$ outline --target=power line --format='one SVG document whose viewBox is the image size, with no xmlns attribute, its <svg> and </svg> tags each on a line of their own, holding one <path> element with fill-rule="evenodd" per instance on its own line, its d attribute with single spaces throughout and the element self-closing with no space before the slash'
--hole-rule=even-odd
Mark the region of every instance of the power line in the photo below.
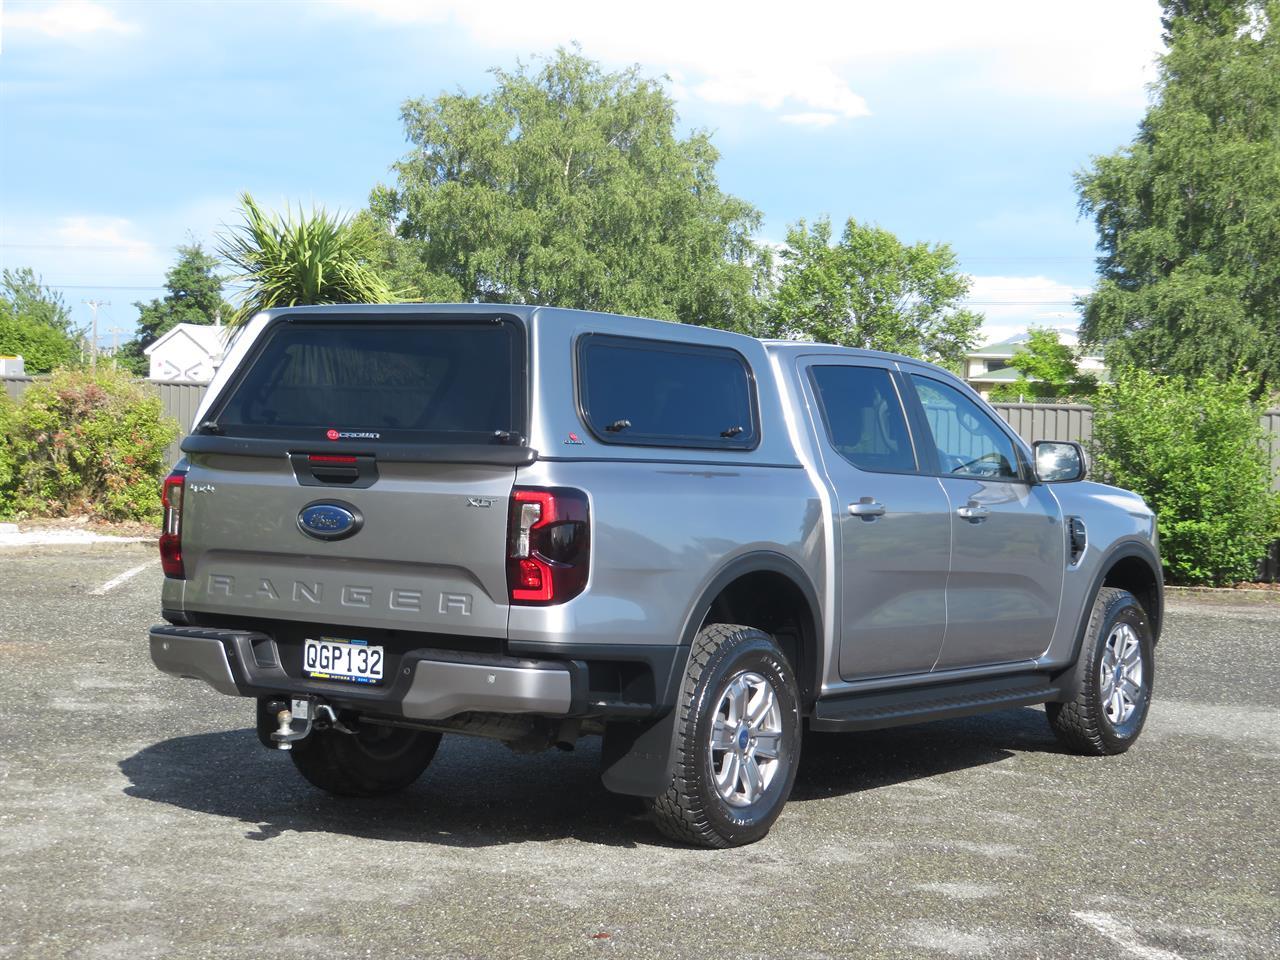
<svg viewBox="0 0 1280 960">
<path fill-rule="evenodd" d="M 96 284 L 65 284 L 43 281 L 41 285 L 48 288 L 72 290 L 162 290 L 168 289 L 163 285 L 118 285 Z"/>
<path fill-rule="evenodd" d="M 0 248 L 11 249 L 24 249 L 85 250 L 123 252 L 120 245 L 68 244 L 41 243 L 0 243 Z M 151 247 L 149 243 L 142 242 L 134 245 L 139 246 Z"/>
</svg>

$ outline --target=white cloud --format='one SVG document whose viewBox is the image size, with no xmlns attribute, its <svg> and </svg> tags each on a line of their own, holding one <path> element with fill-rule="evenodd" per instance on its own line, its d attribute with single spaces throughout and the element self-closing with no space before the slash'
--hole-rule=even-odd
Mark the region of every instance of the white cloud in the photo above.
<svg viewBox="0 0 1280 960">
<path fill-rule="evenodd" d="M 36 4 L 10 4 L 1 15 L 0 25 L 8 31 L 35 33 L 51 39 L 78 39 L 101 33 L 128 34 L 137 31 L 136 25 L 121 20 L 111 8 L 94 0 L 61 0 Z"/>
<path fill-rule="evenodd" d="M 70 249 L 98 249 L 107 253 L 109 257 L 127 262 L 148 262 L 155 256 L 155 247 L 150 242 L 133 235 L 134 229 L 133 224 L 125 218 L 114 218 L 77 216 L 64 218 L 49 232 L 55 241 Z"/>
<path fill-rule="evenodd" d="M 480 49 L 527 54 L 578 40 L 587 54 L 614 64 L 635 62 L 673 76 L 679 94 L 715 103 L 758 106 L 791 123 L 820 127 L 868 115 L 872 110 L 855 88 L 873 74 L 912 85 L 925 66 L 951 88 L 996 89 L 1007 95 L 1093 103 L 1141 104 L 1161 41 L 1157 0 L 1078 0 L 1067 10 L 1057 5 L 998 0 L 966 4 L 948 0 L 919 0 L 898 4 L 796 0 L 782 8 L 755 0 L 734 3 L 649 0 L 642 8 L 583 0 L 487 0 L 337 0 L 318 9 L 344 8 L 364 18 L 394 26 L 455 27 Z"/>
<path fill-rule="evenodd" d="M 53 218 L 15 214 L 6 215 L 0 234 L 0 257 L 5 267 L 32 267 L 49 287 L 66 289 L 67 300 L 74 301 L 87 295 L 82 289 L 122 287 L 117 299 L 148 293 L 146 288 L 162 286 L 173 250 L 153 242 L 142 227 L 130 219 L 97 215 L 77 215 Z"/>
<path fill-rule="evenodd" d="M 90 298 L 105 302 L 99 312 L 99 330 L 102 344 L 110 344 L 113 328 L 119 328 L 122 336 L 130 336 L 138 314 L 132 303 L 163 295 L 164 275 L 175 259 L 173 247 L 187 239 L 180 229 L 170 230 L 123 217 L 84 213 L 53 218 L 37 213 L 8 211 L 0 223 L 0 265 L 7 268 L 32 267 L 42 283 L 61 293 L 72 313 L 73 323 L 88 330 L 92 316 L 84 301 Z"/>
<path fill-rule="evenodd" d="M 965 305 L 985 316 L 982 334 L 983 342 L 999 341 L 1034 326 L 1075 328 L 1079 322 L 1079 311 L 1074 305 L 1075 299 L 1089 292 L 1091 288 L 1072 286 L 1044 276 L 974 276 Z"/>
<path fill-rule="evenodd" d="M 839 121 L 840 117 L 836 113 L 820 112 L 803 112 L 779 115 L 779 119 L 783 122 L 794 125 L 821 128 L 832 126 Z"/>
</svg>

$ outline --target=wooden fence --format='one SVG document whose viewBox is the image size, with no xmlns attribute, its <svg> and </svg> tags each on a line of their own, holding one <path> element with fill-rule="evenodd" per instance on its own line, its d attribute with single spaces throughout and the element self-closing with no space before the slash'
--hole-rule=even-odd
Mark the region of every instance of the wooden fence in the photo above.
<svg viewBox="0 0 1280 960">
<path fill-rule="evenodd" d="M 179 445 L 181 441 L 193 428 L 196 411 L 207 389 L 207 384 L 194 382 L 168 381 L 149 381 L 142 381 L 159 394 L 166 415 L 178 421 L 179 427 L 179 436 L 168 449 L 167 456 L 170 463 L 176 462 L 181 456 Z"/>
<path fill-rule="evenodd" d="M 1268 444 L 1273 472 L 1273 486 L 1280 490 L 1280 472 L 1280 455 L 1280 409 L 1270 409 L 1263 414 L 1262 423 L 1267 432 Z"/>
<path fill-rule="evenodd" d="M 1036 440 L 1070 440 L 1088 443 L 1092 436 L 1093 408 L 1087 405 L 1008 403 L 993 404 L 997 411 L 1021 437 L 1029 442 Z"/>
<path fill-rule="evenodd" d="M 2 380 L 6 394 L 12 399 L 16 400 L 32 381 L 32 378 L 26 377 L 3 377 Z"/>
<path fill-rule="evenodd" d="M 1092 437 L 1093 408 L 1085 405 L 995 403 L 993 408 L 1026 440 L 1072 440 L 1088 444 Z M 1268 451 L 1270 455 L 1273 473 L 1273 488 L 1280 491 L 1280 408 L 1268 410 L 1262 415 L 1261 424 L 1266 432 Z"/>
</svg>

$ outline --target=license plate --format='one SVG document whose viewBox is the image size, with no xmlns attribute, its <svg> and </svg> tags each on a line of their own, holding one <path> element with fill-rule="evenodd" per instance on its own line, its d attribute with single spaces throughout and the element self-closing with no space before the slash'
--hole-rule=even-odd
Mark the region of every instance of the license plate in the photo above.
<svg viewBox="0 0 1280 960">
<path fill-rule="evenodd" d="M 362 640 L 348 640 L 324 637 L 317 639 L 306 638 L 304 649 L 304 670 L 311 679 L 336 680 L 366 684 L 380 683 L 383 678 L 384 655 L 382 646 L 373 646 Z"/>
</svg>

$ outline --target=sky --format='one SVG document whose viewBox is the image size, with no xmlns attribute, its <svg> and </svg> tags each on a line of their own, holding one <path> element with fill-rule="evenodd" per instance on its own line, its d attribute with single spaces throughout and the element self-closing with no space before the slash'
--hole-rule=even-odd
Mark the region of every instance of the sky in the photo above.
<svg viewBox="0 0 1280 960">
<path fill-rule="evenodd" d="M 764 215 L 759 240 L 778 244 L 794 221 L 822 216 L 876 223 L 906 240 L 950 243 L 973 282 L 968 305 L 986 316 L 984 339 L 996 340 L 1032 325 L 1076 326 L 1073 299 L 1094 284 L 1095 231 L 1079 214 L 1072 174 L 1131 140 L 1146 106 L 1160 48 L 1159 4 L 1151 0 L 1049 0 L 773 2 L 514 0 L 0 0 L 0 266 L 33 268 L 65 298 L 78 325 L 89 326 L 88 300 L 110 301 L 98 311 L 101 343 L 133 333 L 138 301 L 160 296 L 178 245 L 195 239 L 210 247 L 236 216 L 237 196 L 246 189 L 267 206 L 320 205 L 330 210 L 357 211 L 408 148 L 398 113 L 406 98 L 491 89 L 493 67 L 508 68 L 571 43 L 612 69 L 638 64 L 646 75 L 666 77 L 683 130 L 707 129 L 721 154 L 718 173 L 722 188 L 753 203 Z"/>
</svg>

